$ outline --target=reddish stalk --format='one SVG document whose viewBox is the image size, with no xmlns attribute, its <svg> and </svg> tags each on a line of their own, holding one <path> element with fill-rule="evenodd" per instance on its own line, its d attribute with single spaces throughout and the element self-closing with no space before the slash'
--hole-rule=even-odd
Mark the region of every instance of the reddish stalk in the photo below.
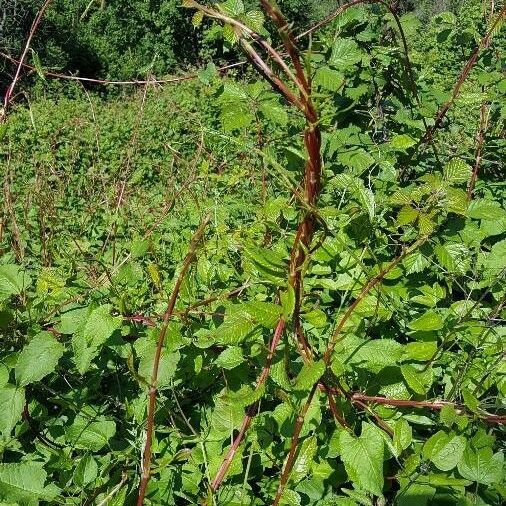
<svg viewBox="0 0 506 506">
<path fill-rule="evenodd" d="M 45 1 L 38 13 L 31 27 L 23 52 L 21 56 L 12 82 L 8 88 L 4 97 L 3 110 L 0 115 L 0 122 L 6 120 L 8 109 L 14 90 L 19 79 L 22 68 L 30 47 L 31 42 L 46 11 L 52 0 L 45 0 Z"/>
<path fill-rule="evenodd" d="M 154 358 L 151 378 L 148 393 L 149 394 L 146 433 L 146 441 L 143 454 L 141 478 L 138 496 L 137 506 L 143 505 L 147 487 L 151 474 L 152 443 L 154 430 L 154 417 L 156 405 L 158 372 L 162 351 L 169 322 L 173 314 L 174 308 L 180 291 L 181 285 L 188 270 L 195 259 L 198 246 L 204 234 L 205 229 L 210 219 L 209 215 L 204 218 L 191 239 L 188 251 L 168 302 L 158 340 Z"/>
<path fill-rule="evenodd" d="M 465 406 L 449 401 L 444 400 L 436 401 L 419 401 L 387 398 L 379 396 L 370 396 L 358 393 L 354 393 L 349 397 L 353 403 L 359 403 L 362 405 L 367 402 L 391 406 L 398 407 L 403 407 L 426 408 L 434 410 L 440 410 L 446 406 L 452 406 L 458 411 L 462 412 L 471 416 L 475 416 L 487 422 L 501 424 L 506 424 L 506 416 L 500 415 L 489 415 L 491 414 L 478 415 L 475 413 L 469 413 Z"/>
<path fill-rule="evenodd" d="M 486 102 L 482 102 L 480 109 L 480 122 L 478 131 L 477 136 L 477 141 L 475 155 L 475 161 L 472 174 L 467 190 L 467 196 L 468 200 L 471 200 L 473 195 L 474 189 L 478 176 L 479 171 L 481 164 L 483 152 L 484 145 L 485 135 L 488 125 L 488 108 Z"/>
<path fill-rule="evenodd" d="M 52 78 L 83 82 L 91 84 L 106 85 L 122 85 L 143 86 L 147 84 L 168 84 L 182 82 L 199 78 L 197 73 L 195 73 L 177 77 L 164 79 L 136 80 L 116 80 L 98 79 L 68 75 L 50 71 L 42 71 L 44 76 Z M 245 65 L 247 61 L 242 61 L 216 68 L 218 73 L 223 73 L 230 69 Z M 6 53 L 0 52 L 1 57 L 17 65 L 20 65 L 20 60 L 13 58 Z M 21 66 L 32 71 L 38 71 L 35 67 L 21 61 Z"/>
<path fill-rule="evenodd" d="M 219 488 L 226 475 L 239 446 L 247 431 L 256 412 L 255 404 L 249 407 L 241 425 L 240 429 L 221 464 L 217 473 L 211 484 L 211 490 L 214 492 Z M 286 323 L 283 318 L 278 321 L 270 344 L 269 351 L 264 367 L 257 381 L 255 390 L 257 391 L 265 382 L 269 374 L 273 358 L 283 332 Z"/>
<path fill-rule="evenodd" d="M 283 494 L 283 492 L 290 477 L 291 472 L 297 456 L 298 443 L 301 430 L 306 416 L 317 388 L 317 383 L 315 383 L 312 388 L 306 401 L 301 411 L 297 416 L 289 452 L 281 477 L 277 492 L 272 506 L 278 506 Z"/>
<path fill-rule="evenodd" d="M 364 298 L 376 285 L 382 281 L 385 276 L 405 258 L 423 244 L 429 238 L 423 237 L 416 241 L 409 247 L 405 249 L 401 254 L 392 261 L 375 276 L 366 283 L 354 301 L 349 307 L 334 330 L 327 348 L 323 356 L 323 359 L 329 366 L 332 360 L 332 354 L 338 341 L 340 333 L 348 319 L 349 319 L 358 305 Z"/>
<path fill-rule="evenodd" d="M 502 8 L 491 27 L 475 49 L 460 74 L 453 91 L 451 97 L 439 110 L 437 114 L 433 125 L 427 129 L 417 145 L 421 146 L 425 145 L 432 140 L 435 132 L 440 126 L 448 111 L 460 94 L 463 83 L 465 82 L 476 63 L 481 50 L 489 46 L 493 35 L 495 31 L 502 19 L 506 14 L 506 5 L 502 7 Z"/>
</svg>

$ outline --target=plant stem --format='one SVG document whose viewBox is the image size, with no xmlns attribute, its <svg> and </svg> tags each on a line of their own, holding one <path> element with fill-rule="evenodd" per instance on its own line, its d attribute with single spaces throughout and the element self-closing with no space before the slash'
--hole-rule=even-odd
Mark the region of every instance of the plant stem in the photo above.
<svg viewBox="0 0 506 506">
<path fill-rule="evenodd" d="M 296 458 L 299 437 L 306 416 L 317 388 L 317 383 L 315 383 L 312 388 L 306 401 L 301 411 L 297 416 L 295 425 L 291 441 L 291 445 L 281 477 L 277 492 L 272 506 L 278 506 L 282 496 L 283 492 L 288 481 Z"/>
<path fill-rule="evenodd" d="M 165 312 L 163 321 L 158 340 L 154 358 L 151 379 L 148 392 L 149 396 L 146 431 L 146 441 L 143 454 L 141 477 L 138 496 L 137 506 L 143 505 L 147 487 L 151 475 L 150 471 L 152 452 L 152 444 L 154 429 L 154 417 L 156 405 L 158 371 L 163 347 L 170 319 L 171 319 L 184 277 L 195 259 L 198 246 L 204 234 L 205 229 L 210 220 L 210 215 L 206 215 L 202 220 L 192 238 L 180 272 L 177 278 Z"/>
</svg>

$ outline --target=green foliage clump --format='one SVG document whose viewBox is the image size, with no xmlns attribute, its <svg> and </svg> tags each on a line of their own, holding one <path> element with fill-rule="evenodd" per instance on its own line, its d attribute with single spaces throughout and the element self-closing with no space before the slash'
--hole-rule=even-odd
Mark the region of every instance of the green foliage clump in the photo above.
<svg viewBox="0 0 506 506">
<path fill-rule="evenodd" d="M 282 505 L 374 505 L 503 504 L 505 499 L 502 445 L 506 386 L 503 361 L 506 282 L 506 220 L 504 183 L 500 173 L 503 76 L 494 55 L 502 41 L 500 33 L 480 58 L 431 142 L 422 139 L 451 92 L 461 65 L 458 44 L 440 45 L 451 55 L 445 75 L 438 77 L 414 45 L 425 29 L 409 13 L 400 19 L 408 38 L 411 69 L 407 64 L 397 25 L 381 6 L 355 6 L 313 36 L 310 48 L 302 52 L 321 131 L 321 188 L 314 204 L 303 197 L 307 182 L 300 181 L 309 161 L 301 133 L 316 127 L 252 70 L 220 76 L 212 64 L 198 73 L 198 78 L 163 88 L 152 84 L 111 100 L 76 88 L 74 98 L 40 99 L 13 111 L 0 128 L 4 195 L 0 225 L 0 500 L 7 504 L 136 504 L 150 422 L 154 424 L 149 481 L 144 504 L 264 505 L 277 498 Z M 220 7 L 240 20 L 264 22 L 239 0 L 229 0 Z M 296 249 L 298 231 L 309 215 L 314 227 L 311 241 Z M 479 125 L 484 129 L 481 163 L 471 192 Z M 164 336 L 155 385 L 152 369 L 161 332 Z M 232 40 L 230 28 L 214 25 L 214 36 Z M 149 420 L 148 401 L 156 390 L 155 416 Z M 207 223 L 198 242 L 194 235 L 205 216 Z M 298 272 L 302 281 L 300 295 L 292 285 Z M 227 454 L 229 466 L 218 481 Z"/>
</svg>

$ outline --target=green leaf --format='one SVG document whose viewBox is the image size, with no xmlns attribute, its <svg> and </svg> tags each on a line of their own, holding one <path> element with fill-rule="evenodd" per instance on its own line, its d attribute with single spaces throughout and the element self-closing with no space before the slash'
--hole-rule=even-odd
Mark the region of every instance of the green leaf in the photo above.
<svg viewBox="0 0 506 506">
<path fill-rule="evenodd" d="M 295 292 L 292 286 L 290 284 L 285 291 L 280 294 L 281 303 L 283 310 L 283 316 L 286 320 L 290 318 L 293 313 L 295 306 Z"/>
<path fill-rule="evenodd" d="M 462 458 L 466 445 L 466 441 L 464 437 L 450 434 L 449 435 L 442 431 L 439 431 L 428 439 L 424 445 L 422 452 L 424 458 L 431 461 L 440 471 L 449 471 L 457 466 Z"/>
<path fill-rule="evenodd" d="M 378 339 L 371 340 L 359 345 L 356 350 L 352 354 L 349 361 L 358 368 L 366 369 L 374 373 L 379 373 L 383 368 L 396 365 L 402 354 L 402 345 L 391 339 Z"/>
<path fill-rule="evenodd" d="M 399 456 L 403 450 L 407 449 L 410 445 L 412 441 L 412 429 L 408 422 L 405 419 L 401 418 L 395 422 L 394 428 L 393 445 L 396 451 L 396 456 Z"/>
<path fill-rule="evenodd" d="M 218 343 L 224 345 L 236 345 L 242 342 L 257 326 L 250 315 L 238 309 L 232 309 L 227 312 L 223 323 L 209 334 L 209 337 L 213 339 Z"/>
<path fill-rule="evenodd" d="M 504 218 L 506 214 L 506 212 L 501 206 L 498 202 L 493 201 L 484 199 L 473 199 L 469 206 L 467 210 L 467 216 L 474 219 L 493 220 L 500 220 Z"/>
<path fill-rule="evenodd" d="M 315 435 L 312 435 L 304 440 L 301 445 L 299 452 L 291 473 L 291 479 L 296 482 L 308 476 L 310 470 L 317 450 L 317 439 Z"/>
<path fill-rule="evenodd" d="M 384 482 L 383 475 L 384 440 L 375 428 L 366 422 L 363 422 L 361 435 L 357 438 L 346 431 L 341 432 L 339 439 L 339 444 L 341 456 L 345 466 L 345 469 L 351 481 L 361 488 L 377 496 L 382 496 Z"/>
<path fill-rule="evenodd" d="M 329 64 L 338 68 L 341 70 L 351 66 L 361 61 L 362 57 L 361 51 L 358 45 L 354 40 L 345 38 L 338 38 L 335 42 L 329 62 Z"/>
<path fill-rule="evenodd" d="M 403 226 L 413 222 L 418 218 L 419 211 L 408 205 L 401 207 L 397 216 L 396 223 L 397 226 Z"/>
<path fill-rule="evenodd" d="M 219 367 L 229 370 L 233 369 L 239 365 L 244 361 L 243 353 L 241 348 L 236 346 L 232 346 L 222 351 L 215 361 L 215 364 Z"/>
<path fill-rule="evenodd" d="M 284 126 L 288 124 L 288 115 L 286 109 L 281 105 L 277 102 L 271 101 L 266 102 L 262 102 L 259 107 L 260 112 L 262 113 L 267 120 L 271 121 L 276 124 Z"/>
<path fill-rule="evenodd" d="M 244 13 L 245 10 L 243 0 L 227 0 L 219 5 L 224 12 L 230 16 L 238 16 Z"/>
<path fill-rule="evenodd" d="M 469 268 L 470 264 L 469 260 L 470 256 L 470 253 L 468 249 L 465 245 L 458 243 L 446 243 L 442 245 L 438 244 L 434 249 L 435 253 L 440 265 L 451 273 L 465 274 Z"/>
<path fill-rule="evenodd" d="M 443 321 L 441 317 L 436 313 L 432 311 L 428 311 L 417 319 L 411 321 L 408 325 L 409 328 L 416 331 L 432 331 L 441 329 L 443 326 Z"/>
<path fill-rule="evenodd" d="M 74 353 L 74 361 L 80 374 L 84 374 L 89 368 L 93 359 L 98 353 L 100 349 L 112 334 L 116 330 L 120 328 L 123 318 L 110 315 L 112 306 L 107 304 L 92 310 L 87 317 L 82 319 L 72 338 L 72 345 Z"/>
<path fill-rule="evenodd" d="M 19 295 L 31 285 L 31 279 L 25 271 L 21 270 L 19 266 L 7 264 L 8 265 L 0 265 L 0 302 L 8 298 L 13 295 Z"/>
<path fill-rule="evenodd" d="M 400 134 L 398 135 L 394 135 L 390 141 L 390 146 L 396 150 L 403 151 L 415 145 L 418 142 L 410 136 L 406 134 Z"/>
<path fill-rule="evenodd" d="M 462 183 L 466 182 L 470 179 L 472 171 L 471 167 L 463 161 L 461 159 L 455 158 L 445 165 L 443 171 L 443 176 L 445 180 L 452 184 L 455 183 Z"/>
<path fill-rule="evenodd" d="M 71 426 L 66 429 L 66 438 L 69 444 L 76 448 L 97 452 L 107 445 L 109 441 L 116 433 L 116 425 L 114 421 L 108 420 L 101 416 L 97 416 L 90 418 L 78 415 Z"/>
<path fill-rule="evenodd" d="M 493 245 L 489 253 L 486 257 L 485 262 L 485 267 L 489 270 L 495 271 L 496 270 L 498 271 L 506 267 L 506 239 Z"/>
<path fill-rule="evenodd" d="M 50 332 L 42 332 L 36 336 L 24 347 L 19 356 L 15 368 L 16 380 L 21 387 L 39 381 L 47 375 L 54 371 L 60 358 L 61 358 L 64 352 L 64 347 Z"/>
<path fill-rule="evenodd" d="M 321 377 L 324 373 L 326 368 L 325 364 L 322 359 L 318 361 L 304 364 L 296 379 L 294 389 L 300 391 L 310 390 L 313 386 Z"/>
<path fill-rule="evenodd" d="M 375 200 L 374 195 L 370 189 L 366 187 L 361 179 L 350 174 L 338 174 L 332 181 L 332 185 L 336 186 L 339 188 L 349 191 L 352 195 L 361 205 L 368 214 L 371 221 L 374 217 L 375 211 Z"/>
<path fill-rule="evenodd" d="M 264 30 L 264 26 L 265 18 L 262 12 L 257 10 L 252 10 L 247 12 L 244 16 L 244 21 L 246 25 L 253 30 L 260 33 Z"/>
<path fill-rule="evenodd" d="M 6 500 L 29 506 L 38 504 L 38 500 L 44 498 L 49 499 L 49 490 L 44 488 L 47 475 L 45 471 L 38 465 L 28 462 L 20 463 L 0 463 L 0 497 Z"/>
<path fill-rule="evenodd" d="M 408 360 L 418 361 L 422 362 L 431 360 L 434 356 L 437 350 L 437 342 L 433 341 L 429 341 L 425 342 L 415 342 L 409 343 L 405 345 L 403 350 L 406 358 Z"/>
<path fill-rule="evenodd" d="M 170 352 L 163 346 L 158 369 L 157 386 L 158 389 L 162 390 L 170 387 L 180 359 L 180 354 L 178 351 Z M 140 377 L 144 378 L 146 384 L 150 384 L 153 368 L 153 364 L 156 352 L 156 342 L 151 342 L 149 346 L 142 351 L 141 359 L 139 363 L 138 373 Z"/>
<path fill-rule="evenodd" d="M 328 67 L 319 67 L 316 72 L 313 83 L 318 86 L 320 86 L 325 89 L 334 92 L 341 88 L 345 80 L 343 74 L 336 70 L 332 69 Z"/>
<path fill-rule="evenodd" d="M 74 471 L 73 476 L 74 483 L 78 486 L 82 487 L 92 482 L 97 478 L 98 474 L 98 466 L 96 461 L 91 455 L 87 455 L 81 458 Z"/>
<path fill-rule="evenodd" d="M 0 389 L 0 433 L 8 437 L 11 433 L 15 425 L 21 420 L 25 401 L 25 392 L 23 388 L 18 388 L 8 383 L 7 385 Z"/>
<path fill-rule="evenodd" d="M 504 454 L 500 453 L 493 454 L 492 449 L 488 447 L 482 448 L 474 452 L 469 445 L 465 449 L 462 460 L 458 464 L 458 471 L 466 479 L 485 485 L 500 484 L 503 478 Z"/>
<path fill-rule="evenodd" d="M 431 367 L 425 370 L 418 370 L 412 365 L 407 364 L 400 367 L 402 375 L 410 389 L 416 393 L 421 395 L 425 395 L 428 391 L 432 385 L 433 381 L 433 375 Z"/>
<path fill-rule="evenodd" d="M 265 327 L 270 328 L 274 328 L 282 315 L 283 309 L 281 306 L 272 303 L 260 301 L 250 301 L 242 304 L 240 309 L 246 312 L 245 313 L 251 317 L 252 321 Z"/>
</svg>

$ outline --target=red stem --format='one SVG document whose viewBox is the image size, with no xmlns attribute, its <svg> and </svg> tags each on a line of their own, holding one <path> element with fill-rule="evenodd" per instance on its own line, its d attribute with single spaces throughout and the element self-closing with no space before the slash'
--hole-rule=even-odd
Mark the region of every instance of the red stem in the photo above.
<svg viewBox="0 0 506 506">
<path fill-rule="evenodd" d="M 255 404 L 249 407 L 241 425 L 240 429 L 232 444 L 223 460 L 217 473 L 211 484 L 212 491 L 216 491 L 220 486 L 226 475 L 231 464 L 235 454 L 249 427 L 252 419 L 255 413 Z M 283 332 L 286 323 L 284 319 L 280 319 L 277 324 L 270 344 L 269 351 L 264 367 L 257 381 L 255 390 L 258 390 L 265 382 L 269 374 L 273 358 Z"/>
<path fill-rule="evenodd" d="M 205 228 L 210 220 L 209 214 L 202 221 L 191 240 L 188 252 L 185 258 L 180 272 L 178 276 L 166 309 L 156 348 L 148 394 L 149 395 L 146 432 L 146 441 L 143 454 L 141 479 L 139 489 L 137 506 L 143 505 L 147 487 L 151 474 L 152 441 L 154 430 L 154 417 L 156 405 L 158 371 L 163 347 L 168 327 L 180 290 L 183 280 L 187 272 L 195 258 L 198 245 L 204 234 Z"/>
<path fill-rule="evenodd" d="M 31 42 L 46 11 L 52 0 L 45 0 L 45 1 L 38 13 L 31 27 L 23 52 L 21 56 L 12 82 L 6 92 L 4 99 L 3 113 L 0 120 L 5 120 L 12 95 L 18 80 L 25 60 L 30 47 Z"/>
<path fill-rule="evenodd" d="M 298 443 L 301 430 L 306 416 L 317 388 L 317 383 L 315 383 L 312 388 L 306 401 L 301 411 L 297 416 L 289 452 L 281 477 L 277 492 L 272 506 L 278 506 L 285 488 L 290 476 L 297 454 Z"/>
<path fill-rule="evenodd" d="M 440 410 L 446 406 L 452 406 L 457 410 L 468 413 L 466 407 L 452 402 L 443 400 L 437 401 L 421 401 L 387 398 L 379 396 L 370 396 L 358 393 L 355 393 L 350 396 L 351 402 L 363 404 L 365 402 L 401 407 L 405 407 L 426 408 L 434 410 Z M 471 413 L 486 421 L 493 423 L 502 424 L 506 424 L 506 416 L 498 415 L 478 415 Z"/>
</svg>

